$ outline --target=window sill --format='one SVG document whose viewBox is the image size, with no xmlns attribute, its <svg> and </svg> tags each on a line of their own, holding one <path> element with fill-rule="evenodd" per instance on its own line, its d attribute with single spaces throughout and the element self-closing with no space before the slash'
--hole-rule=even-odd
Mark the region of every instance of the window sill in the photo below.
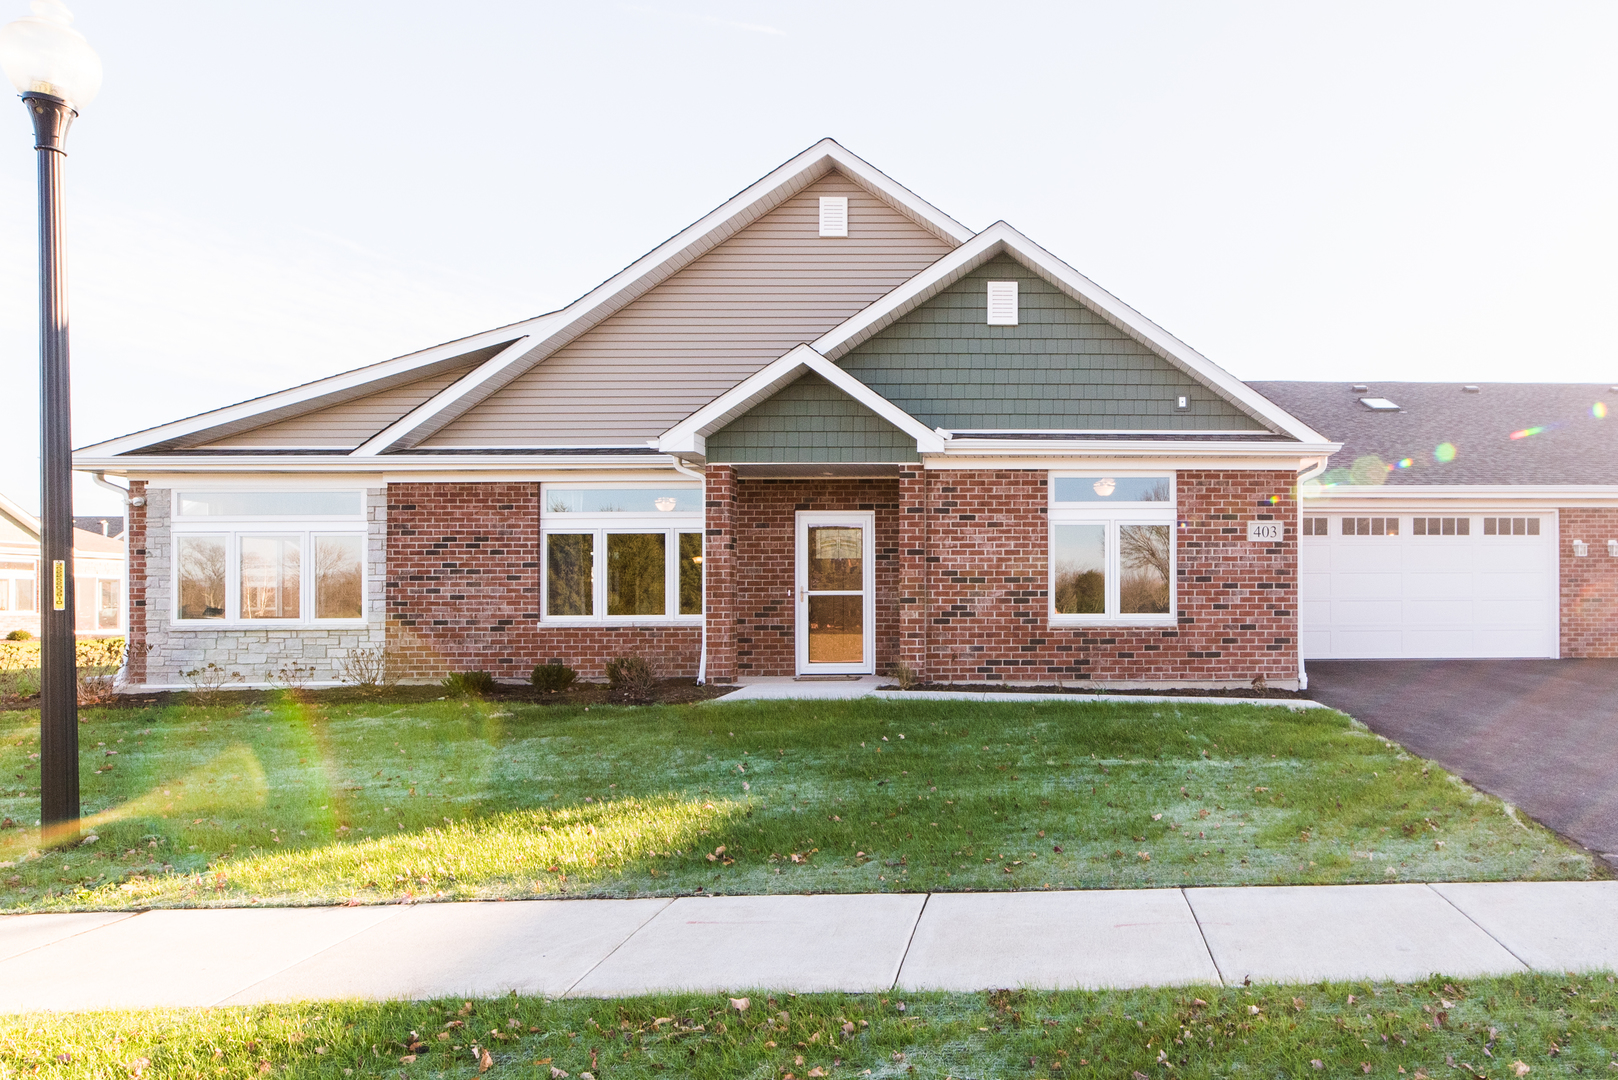
<svg viewBox="0 0 1618 1080">
<path fill-rule="evenodd" d="M 1052 629 L 1119 629 L 1177 627 L 1179 623 L 1177 616 L 1143 616 L 1137 617 L 1122 616 L 1116 617 L 1077 618 L 1073 617 L 1051 617 L 1049 624 Z"/>
<path fill-rule="evenodd" d="M 572 619 L 546 618 L 539 620 L 537 625 L 541 628 L 573 629 L 586 628 L 701 628 L 703 621 L 702 616 L 685 616 L 677 618 L 651 617 L 640 619 Z"/>
<path fill-rule="evenodd" d="M 174 619 L 169 624 L 169 629 L 193 631 L 224 630 L 236 631 L 249 630 L 277 630 L 318 631 L 368 629 L 372 624 L 366 620 L 331 620 L 309 621 L 287 620 L 238 621 L 216 620 L 184 620 Z"/>
</svg>

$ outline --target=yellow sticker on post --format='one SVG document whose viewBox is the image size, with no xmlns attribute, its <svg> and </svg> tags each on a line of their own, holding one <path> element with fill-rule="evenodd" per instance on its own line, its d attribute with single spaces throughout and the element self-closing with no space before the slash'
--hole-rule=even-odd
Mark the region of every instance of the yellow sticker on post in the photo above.
<svg viewBox="0 0 1618 1080">
<path fill-rule="evenodd" d="M 66 573 L 65 560 L 53 560 L 53 608 L 58 611 L 65 610 L 66 604 Z"/>
</svg>

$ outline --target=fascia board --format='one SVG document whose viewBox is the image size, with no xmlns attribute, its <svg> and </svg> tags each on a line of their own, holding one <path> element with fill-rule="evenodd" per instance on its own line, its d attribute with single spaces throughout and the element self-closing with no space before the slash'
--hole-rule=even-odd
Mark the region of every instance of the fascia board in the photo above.
<svg viewBox="0 0 1618 1080">
<path fill-rule="evenodd" d="M 916 440 L 918 453 L 940 453 L 946 448 L 947 438 L 934 429 L 930 428 L 818 353 L 814 353 L 807 361 L 808 368 L 891 424 Z"/>
<path fill-rule="evenodd" d="M 602 455 L 516 454 L 484 455 L 426 455 L 413 459 L 403 454 L 356 458 L 343 453 L 330 456 L 268 457 L 145 456 L 108 458 L 74 457 L 75 471 L 101 471 L 118 475 L 222 473 L 261 473 L 285 475 L 339 473 L 489 472 L 561 468 L 625 469 L 671 467 L 675 459 L 667 455 L 627 455 L 617 458 Z"/>
<path fill-rule="evenodd" d="M 42 527 L 39 519 L 25 510 L 6 496 L 0 493 L 0 512 L 13 519 L 26 531 L 33 533 L 37 541 L 42 534 Z"/>
<path fill-rule="evenodd" d="M 1002 253 L 1010 254 L 1051 283 L 1222 394 L 1256 418 L 1304 443 L 1324 443 L 1324 437 L 1033 241 L 1005 222 L 997 222 L 811 344 L 823 355 L 836 360 L 988 260 Z"/>
<path fill-rule="evenodd" d="M 525 335 L 352 451 L 353 455 L 359 457 L 376 455 L 397 447 L 415 445 L 443 427 L 449 420 L 444 414 L 455 404 L 475 397 L 480 402 L 497 388 L 490 385 L 498 381 L 503 386 L 509 378 L 500 382 L 500 376 L 516 363 L 532 346 L 532 338 Z M 466 403 L 461 411 L 472 406 Z"/>
<path fill-rule="evenodd" d="M 1406 485 L 1384 486 L 1356 485 L 1310 485 L 1304 497 L 1311 501 L 1338 501 L 1361 500 L 1418 502 L 1426 499 L 1457 500 L 1486 500 L 1495 499 L 1522 500 L 1561 505 L 1568 499 L 1592 499 L 1618 501 L 1618 485 Z"/>
<path fill-rule="evenodd" d="M 1336 443 L 1213 442 L 1138 440 L 1125 441 L 1077 439 L 1056 444 L 1045 442 L 1032 444 L 1024 440 L 955 439 L 948 444 L 947 454 L 957 456 L 988 454 L 999 457 L 1055 457 L 1067 454 L 1131 456 L 1141 454 L 1182 457 L 1250 457 L 1310 459 L 1328 457 L 1342 447 Z"/>
<path fill-rule="evenodd" d="M 522 334 L 527 322 L 491 330 L 239 403 L 80 448 L 77 453 L 106 456 L 122 454 L 295 406 L 324 407 L 327 403 L 323 399 L 339 397 L 348 391 L 362 391 L 367 385 L 404 376 L 423 368 Z M 543 322 L 543 316 L 529 322 Z"/>
</svg>

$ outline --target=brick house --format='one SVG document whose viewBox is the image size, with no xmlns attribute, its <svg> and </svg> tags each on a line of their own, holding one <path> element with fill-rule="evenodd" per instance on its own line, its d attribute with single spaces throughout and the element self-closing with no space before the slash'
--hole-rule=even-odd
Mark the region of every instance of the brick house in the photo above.
<svg viewBox="0 0 1618 1080">
<path fill-rule="evenodd" d="M 314 667 L 320 680 L 353 650 L 384 647 L 409 679 L 435 679 L 458 669 L 522 679 L 536 662 L 562 661 L 598 678 L 610 657 L 646 655 L 666 674 L 727 682 L 757 676 L 887 673 L 900 663 L 935 681 L 1097 682 L 1116 686 L 1299 686 L 1308 655 L 1611 655 L 1617 558 L 1608 561 L 1606 537 L 1618 537 L 1612 430 L 1591 413 L 1593 481 L 1567 484 L 1530 477 L 1458 500 L 1425 457 L 1420 468 L 1398 464 L 1414 451 L 1341 422 L 1346 393 L 1328 384 L 1244 384 L 1003 222 L 974 233 L 829 139 L 811 147 L 564 309 L 330 378 L 92 446 L 78 452 L 78 467 L 127 477 L 133 685 L 177 685 L 181 671 L 209 659 L 254 677 L 289 662 Z M 1399 593 L 1389 607 L 1355 606 L 1356 589 Z M 1488 589 L 1532 593 L 1527 603 L 1495 610 Z M 1379 421 L 1409 411 L 1345 399 Z M 1473 458 L 1458 434 L 1443 465 Z M 1447 590 L 1445 604 L 1422 606 L 1421 589 Z"/>
</svg>

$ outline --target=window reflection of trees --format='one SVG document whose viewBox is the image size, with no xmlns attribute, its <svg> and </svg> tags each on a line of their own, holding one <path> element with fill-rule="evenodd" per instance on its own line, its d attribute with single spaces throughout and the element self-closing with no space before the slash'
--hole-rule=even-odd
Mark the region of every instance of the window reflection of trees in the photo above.
<svg viewBox="0 0 1618 1080">
<path fill-rule="evenodd" d="M 360 618 L 363 614 L 363 592 L 362 538 L 355 536 L 322 536 L 315 541 L 316 618 Z"/>
<path fill-rule="evenodd" d="M 1170 608 L 1170 528 L 1165 525 L 1124 525 L 1119 529 L 1120 585 L 1120 611 L 1125 614 L 1167 614 Z"/>
<path fill-rule="evenodd" d="M 593 615 L 593 534 L 560 534 L 547 537 L 547 561 L 546 570 L 547 614 L 556 617 Z"/>
<path fill-rule="evenodd" d="M 614 616 L 664 615 L 666 601 L 665 578 L 665 533 L 634 533 L 630 534 L 607 534 L 607 614 Z"/>
<path fill-rule="evenodd" d="M 184 619 L 223 619 L 225 612 L 225 595 L 227 572 L 225 543 L 223 537 L 185 537 L 177 543 L 179 570 L 179 599 L 180 617 Z"/>
</svg>

